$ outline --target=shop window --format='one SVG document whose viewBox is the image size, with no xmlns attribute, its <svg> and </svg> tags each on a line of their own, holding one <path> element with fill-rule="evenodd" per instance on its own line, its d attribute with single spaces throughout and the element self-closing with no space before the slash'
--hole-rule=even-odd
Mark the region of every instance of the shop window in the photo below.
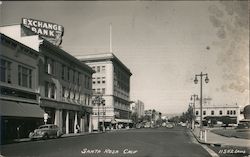
<svg viewBox="0 0 250 157">
<path fill-rule="evenodd" d="M 18 85 L 29 88 L 33 87 L 32 86 L 32 70 L 23 66 L 19 65 L 18 68 Z"/>
<path fill-rule="evenodd" d="M 11 62 L 8 61 L 3 59 L 0 59 L 0 81 L 2 82 L 11 83 Z"/>
</svg>

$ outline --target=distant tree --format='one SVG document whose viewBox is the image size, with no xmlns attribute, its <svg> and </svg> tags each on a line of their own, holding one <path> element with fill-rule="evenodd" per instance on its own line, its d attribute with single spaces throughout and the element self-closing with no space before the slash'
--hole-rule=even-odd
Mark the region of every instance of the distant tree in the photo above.
<svg viewBox="0 0 250 157">
<path fill-rule="evenodd" d="M 143 118 L 143 122 L 144 121 L 150 122 L 151 120 L 151 116 L 147 115 L 146 114 Z"/>
<path fill-rule="evenodd" d="M 179 123 L 180 121 L 180 117 L 179 116 L 175 116 L 171 118 L 170 117 L 168 121 L 171 122 L 175 123 Z"/>
<path fill-rule="evenodd" d="M 195 117 L 193 111 L 192 105 L 191 107 L 190 105 L 187 111 L 182 113 L 182 114 L 179 118 L 180 121 L 185 123 L 186 121 L 191 122 L 193 118 L 194 120 Z"/>
<path fill-rule="evenodd" d="M 245 106 L 243 112 L 245 120 L 246 119 L 250 119 L 250 105 L 246 105 L 248 106 Z"/>
<path fill-rule="evenodd" d="M 223 123 L 224 125 L 225 123 L 225 127 L 229 126 L 229 125 L 231 122 L 231 120 L 229 116 L 223 116 L 222 115 L 221 120 Z"/>
<path fill-rule="evenodd" d="M 133 123 L 136 124 L 137 124 L 139 120 L 138 115 L 138 113 L 134 112 L 133 114 L 132 112 L 131 118 Z"/>
</svg>

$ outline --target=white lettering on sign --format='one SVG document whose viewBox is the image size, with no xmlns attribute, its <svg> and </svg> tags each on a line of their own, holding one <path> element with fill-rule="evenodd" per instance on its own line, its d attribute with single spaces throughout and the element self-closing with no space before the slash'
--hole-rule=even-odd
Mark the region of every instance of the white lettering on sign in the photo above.
<svg viewBox="0 0 250 157">
<path fill-rule="evenodd" d="M 61 37 L 63 34 L 63 30 L 64 32 L 63 26 L 57 24 L 41 21 L 32 19 L 22 18 L 22 24 L 26 27 L 28 28 L 35 33 L 41 35 L 41 36 L 45 36 L 55 38 Z"/>
</svg>

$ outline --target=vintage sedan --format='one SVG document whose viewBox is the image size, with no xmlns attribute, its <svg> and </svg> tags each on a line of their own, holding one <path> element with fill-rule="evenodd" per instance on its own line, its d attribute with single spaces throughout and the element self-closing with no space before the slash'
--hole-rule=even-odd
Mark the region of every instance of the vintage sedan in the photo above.
<svg viewBox="0 0 250 157">
<path fill-rule="evenodd" d="M 60 137 L 64 134 L 62 132 L 57 125 L 51 124 L 41 125 L 38 129 L 36 129 L 32 132 L 30 132 L 29 137 L 29 138 L 33 140 L 34 139 L 41 139 L 56 138 Z"/>
</svg>

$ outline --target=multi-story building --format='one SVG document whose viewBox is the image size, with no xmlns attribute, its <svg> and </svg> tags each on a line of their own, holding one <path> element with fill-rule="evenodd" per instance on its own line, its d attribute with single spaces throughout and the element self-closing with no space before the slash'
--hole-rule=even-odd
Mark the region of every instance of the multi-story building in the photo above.
<svg viewBox="0 0 250 157">
<path fill-rule="evenodd" d="M 137 114 L 139 118 L 143 116 L 144 116 L 144 103 L 142 101 L 138 100 L 137 101 L 132 103 L 131 106 L 131 110 L 133 113 L 137 113 Z"/>
<path fill-rule="evenodd" d="M 238 123 L 242 118 L 240 111 L 240 107 L 237 103 L 235 104 L 227 104 L 219 105 L 211 104 L 211 98 L 205 98 L 203 99 L 202 114 L 202 119 L 205 120 L 206 118 L 213 117 L 213 118 L 226 116 L 230 117 L 230 119 L 236 123 Z M 195 105 L 195 112 L 196 122 L 199 123 L 200 121 L 200 103 L 198 100 Z"/>
<path fill-rule="evenodd" d="M 39 53 L 39 59 L 36 60 L 39 68 L 38 71 L 38 86 L 36 88 L 40 95 L 39 102 L 40 105 L 48 115 L 47 123 L 57 124 L 64 133 L 75 133 L 78 131 L 91 131 L 92 129 L 91 117 L 92 111 L 91 101 L 92 93 L 92 74 L 94 71 L 88 66 L 66 52 L 59 47 L 46 40 L 43 36 L 34 34 L 28 29 L 22 25 L 15 25 L 13 26 L 0 27 L 0 31 L 8 35 L 17 40 L 21 43 L 38 51 Z M 41 26 L 46 22 L 40 22 Z M 49 27 L 50 23 L 45 25 Z M 60 28 L 58 26 L 53 28 Z M 35 22 L 39 24 L 39 21 Z M 43 29 L 39 27 L 38 29 Z M 56 24 L 52 25 L 56 26 Z"/>
<path fill-rule="evenodd" d="M 1 33 L 0 34 L 0 51 L 1 49 L 0 58 L 0 96 L 1 128 L 1 143 L 5 143 L 10 142 L 15 139 L 20 138 L 26 137 L 30 134 L 28 133 L 37 127 L 36 126 L 43 122 L 43 118 L 44 112 L 39 106 L 38 76 L 38 67 L 37 65 L 39 57 L 39 53 L 33 49 Z"/>
<path fill-rule="evenodd" d="M 100 127 L 104 122 L 105 128 L 116 128 L 118 124 L 125 127 L 132 122 L 130 118 L 131 113 L 130 108 L 130 77 L 132 74 L 128 68 L 113 54 L 109 53 L 110 54 L 100 54 L 81 56 L 77 56 L 78 59 L 83 62 L 90 66 L 95 72 L 92 77 L 92 81 L 93 87 L 92 87 L 94 95 L 101 94 L 103 99 L 105 100 L 105 105 L 98 106 L 100 105 L 93 104 L 93 126 L 95 130 L 98 130 L 98 123 Z"/>
</svg>

